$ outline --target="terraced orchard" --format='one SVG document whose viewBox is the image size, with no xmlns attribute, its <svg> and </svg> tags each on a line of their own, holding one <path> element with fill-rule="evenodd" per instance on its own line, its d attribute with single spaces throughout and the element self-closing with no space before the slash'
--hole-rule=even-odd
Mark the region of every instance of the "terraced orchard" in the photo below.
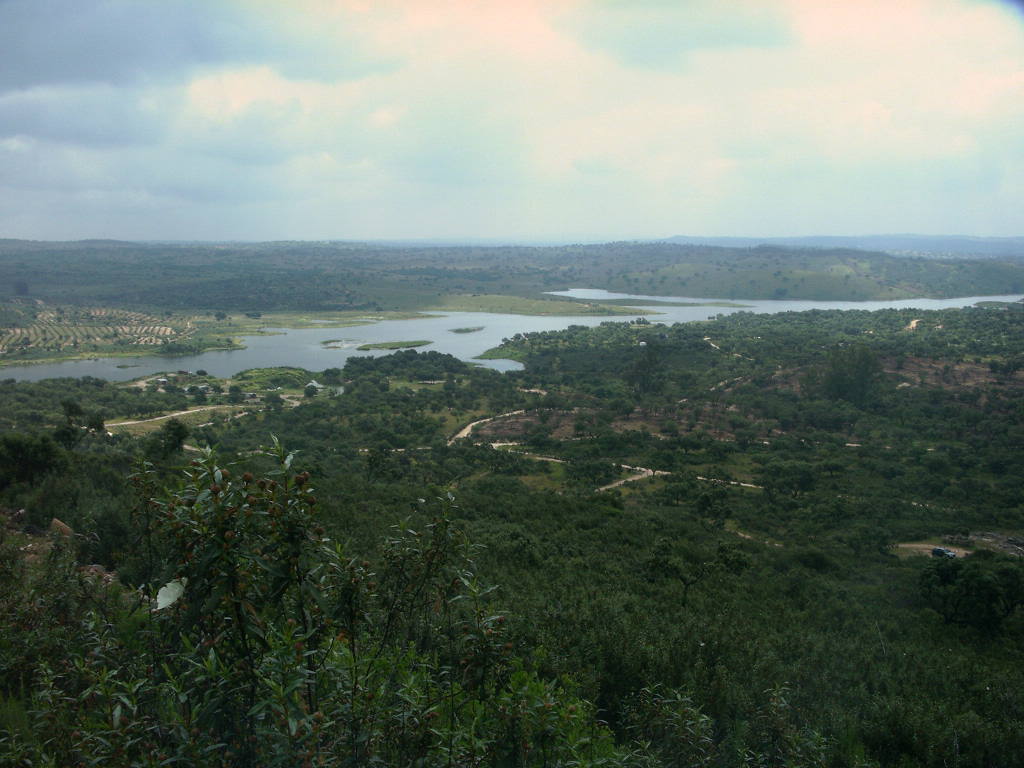
<svg viewBox="0 0 1024 768">
<path fill-rule="evenodd" d="M 53 354 L 64 356 L 78 352 L 82 354 L 153 351 L 171 344 L 180 345 L 189 341 L 196 331 L 194 319 L 189 316 L 159 315 L 121 309 L 92 307 L 63 307 L 46 305 L 41 302 L 25 303 L 4 306 L 0 326 L 0 359 L 40 358 Z"/>
</svg>

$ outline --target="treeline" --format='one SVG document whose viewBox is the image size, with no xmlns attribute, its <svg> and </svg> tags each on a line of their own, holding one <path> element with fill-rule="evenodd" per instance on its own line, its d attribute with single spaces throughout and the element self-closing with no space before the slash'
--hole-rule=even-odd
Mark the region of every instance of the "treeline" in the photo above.
<svg viewBox="0 0 1024 768">
<path fill-rule="evenodd" d="M 149 387 L 125 387 L 94 377 L 69 378 L 69 377 L 32 382 L 23 382 L 12 379 L 0 379 L 0 395 L 5 405 L 0 416 L 0 431 L 52 427 L 61 423 L 65 418 L 63 403 L 70 401 L 82 409 L 99 415 L 101 419 L 117 417 L 126 418 L 143 418 L 167 411 L 182 410 L 188 406 L 188 401 L 183 392 L 168 393 Z"/>
<path fill-rule="evenodd" d="M 404 247 L 335 243 L 293 243 L 176 245 L 119 243 L 27 243 L 8 241 L 0 245 L 0 299 L 39 299 L 52 304 L 86 304 L 168 310 L 218 310 L 225 311 L 414 309 L 435 306 L 444 295 L 481 293 L 540 297 L 544 291 L 594 285 L 633 293 L 731 298 L 878 299 L 929 296 L 990 295 L 1024 291 L 1024 265 L 1018 261 L 917 259 L 849 249 L 744 248 L 637 242 L 545 247 Z"/>
</svg>

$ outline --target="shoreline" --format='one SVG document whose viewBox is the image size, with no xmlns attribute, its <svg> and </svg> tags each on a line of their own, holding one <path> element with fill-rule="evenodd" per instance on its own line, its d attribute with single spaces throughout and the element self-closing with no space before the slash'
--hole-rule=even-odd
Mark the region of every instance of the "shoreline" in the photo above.
<svg viewBox="0 0 1024 768">
<path fill-rule="evenodd" d="M 150 370 L 165 370 L 169 367 L 190 368 L 224 367 L 223 356 L 203 361 L 203 356 L 212 353 L 242 353 L 251 347 L 255 339 L 286 335 L 289 330 L 303 332 L 339 328 L 376 326 L 387 321 L 409 324 L 388 329 L 385 339 L 377 340 L 379 333 L 352 340 L 361 342 L 362 351 L 385 351 L 399 339 L 423 339 L 467 362 L 482 361 L 486 363 L 505 360 L 520 364 L 516 357 L 495 353 L 500 336 L 490 339 L 484 349 L 468 347 L 454 349 L 444 341 L 454 338 L 477 338 L 477 333 L 454 334 L 450 326 L 436 332 L 433 338 L 424 338 L 433 328 L 420 328 L 416 321 L 445 319 L 460 315 L 492 316 L 496 320 L 489 333 L 499 330 L 508 337 L 522 329 L 551 330 L 586 319 L 587 326 L 603 322 L 628 322 L 640 312 L 621 312 L 616 315 L 533 315 L 499 312 L 468 313 L 458 310 L 446 310 L 441 312 L 399 312 L 351 317 L 317 317 L 315 313 L 292 314 L 284 313 L 280 316 L 264 316 L 249 329 L 231 328 L 233 344 L 225 345 L 223 336 L 216 343 L 192 352 L 169 354 L 131 350 L 91 351 L 26 359 L 12 359 L 0 354 L 0 378 L 12 378 L 31 381 L 46 378 L 93 376 L 112 381 L 125 381 L 135 377 L 127 374 L 141 368 L 138 375 L 149 375 Z M 676 319 L 681 311 L 688 315 L 691 309 L 713 310 L 720 307 L 729 314 L 735 311 L 774 312 L 796 311 L 790 306 L 791 300 L 772 301 L 772 310 L 758 304 L 697 299 L 663 304 L 665 312 L 656 312 L 653 323 L 689 322 L 714 317 Z M 890 309 L 924 311 L 974 307 L 980 304 L 991 311 L 998 311 L 999 306 L 1011 306 L 1022 300 L 1020 294 L 996 294 L 989 297 L 967 296 L 944 300 L 953 306 L 913 306 L 914 301 L 931 304 L 936 300 L 923 298 L 894 302 L 868 302 L 865 311 Z M 860 302 L 791 302 L 801 304 L 800 310 L 857 310 Z M 257 362 L 261 366 L 279 364 L 311 366 L 310 362 L 296 361 L 296 356 L 269 351 Z M 647 297 L 624 297 L 612 294 L 611 299 L 630 303 L 624 306 L 639 309 Z M 32 373 L 36 369 L 51 365 L 52 371 Z M 323 360 L 312 361 L 312 368 L 323 367 Z M 241 367 L 253 367 L 253 361 L 238 362 Z M 320 341 L 318 349 L 333 349 Z M 340 364 L 347 355 L 342 355 L 337 358 Z M 521 328 L 516 318 L 523 318 Z M 327 361 L 327 367 L 338 364 Z M 117 365 L 130 360 L 128 365 Z"/>
</svg>

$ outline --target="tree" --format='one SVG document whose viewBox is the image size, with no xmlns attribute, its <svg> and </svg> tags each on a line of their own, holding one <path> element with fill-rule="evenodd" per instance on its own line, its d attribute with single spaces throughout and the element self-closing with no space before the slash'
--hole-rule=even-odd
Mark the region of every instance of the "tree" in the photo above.
<svg viewBox="0 0 1024 768">
<path fill-rule="evenodd" d="M 190 433 L 188 427 L 176 418 L 170 418 L 161 427 L 150 439 L 149 451 L 151 455 L 167 458 L 181 451 L 184 441 Z"/>
<path fill-rule="evenodd" d="M 89 414 L 86 418 L 85 425 L 89 431 L 100 434 L 107 432 L 106 431 L 104 418 L 101 412 L 96 411 Z"/>
<path fill-rule="evenodd" d="M 338 766 L 359 765 L 632 766 L 631 749 L 616 749 L 610 730 L 597 722 L 595 707 L 569 693 L 561 683 L 544 680 L 512 656 L 503 616 L 489 607 L 489 589 L 478 581 L 462 537 L 449 522 L 450 497 L 434 502 L 432 522 L 419 532 L 400 526 L 386 539 L 379 569 L 324 536 L 309 474 L 292 470 L 293 457 L 277 446 L 269 452 L 279 467 L 262 477 L 230 471 L 208 451 L 189 465 L 182 487 L 160 493 L 152 467 L 134 476 L 142 500 L 135 516 L 155 552 L 165 556 L 150 569 L 160 577 L 147 588 L 153 604 L 120 619 L 127 633 L 96 614 L 81 616 L 84 630 L 61 653 L 60 674 L 43 671 L 33 704 L 36 728 L 48 723 L 47 738 L 29 746 L 0 738 L 0 760 L 18 756 L 17 764 Z M 110 606 L 125 613 L 132 611 L 124 599 Z"/>
<path fill-rule="evenodd" d="M 74 423 L 76 419 L 80 418 L 84 413 L 82 406 L 76 401 L 69 399 L 63 399 L 60 404 L 66 420 L 69 424 Z"/>
<path fill-rule="evenodd" d="M 61 469 L 66 463 L 62 452 L 55 441 L 49 435 L 27 435 L 19 433 L 0 434 L 0 490 L 15 482 L 31 482 L 45 473 Z"/>
<path fill-rule="evenodd" d="M 881 365 L 875 353 L 862 343 L 850 347 L 838 349 L 832 352 L 828 359 L 822 380 L 822 385 L 825 396 L 835 400 L 842 399 L 860 407 L 867 405 L 874 395 L 881 372 Z"/>
<path fill-rule="evenodd" d="M 64 398 L 61 402 L 61 407 L 66 421 L 54 430 L 53 437 L 64 447 L 69 450 L 73 449 L 81 440 L 83 436 L 83 425 L 79 422 L 84 414 L 82 406 L 76 401 Z"/>
<path fill-rule="evenodd" d="M 993 552 L 981 550 L 965 558 L 935 560 L 921 575 L 920 591 L 928 605 L 941 614 L 947 623 L 958 624 L 989 632 L 996 632 L 1020 605 L 1024 605 L 1024 564 Z"/>
<path fill-rule="evenodd" d="M 774 501 L 777 494 L 784 494 L 796 498 L 814 487 L 817 473 L 814 466 L 805 461 L 771 459 L 764 466 L 759 475 L 765 494 L 770 500 Z"/>
</svg>

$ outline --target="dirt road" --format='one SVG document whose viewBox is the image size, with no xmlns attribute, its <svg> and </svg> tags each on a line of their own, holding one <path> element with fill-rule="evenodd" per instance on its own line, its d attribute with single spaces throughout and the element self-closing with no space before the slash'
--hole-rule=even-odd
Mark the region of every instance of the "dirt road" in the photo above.
<svg viewBox="0 0 1024 768">
<path fill-rule="evenodd" d="M 158 421 L 188 414 L 226 407 L 222 405 L 212 405 L 210 406 L 202 406 L 172 413 L 147 419 L 135 420 L 112 422 L 108 422 L 107 427 L 127 426 Z"/>
<path fill-rule="evenodd" d="M 472 422 L 464 427 L 449 439 L 447 444 L 452 445 L 456 441 L 470 436 L 474 428 L 481 424 L 488 423 L 497 419 L 515 415 L 521 415 L 525 413 L 525 410 L 521 409 L 510 412 L 482 419 Z"/>
</svg>

